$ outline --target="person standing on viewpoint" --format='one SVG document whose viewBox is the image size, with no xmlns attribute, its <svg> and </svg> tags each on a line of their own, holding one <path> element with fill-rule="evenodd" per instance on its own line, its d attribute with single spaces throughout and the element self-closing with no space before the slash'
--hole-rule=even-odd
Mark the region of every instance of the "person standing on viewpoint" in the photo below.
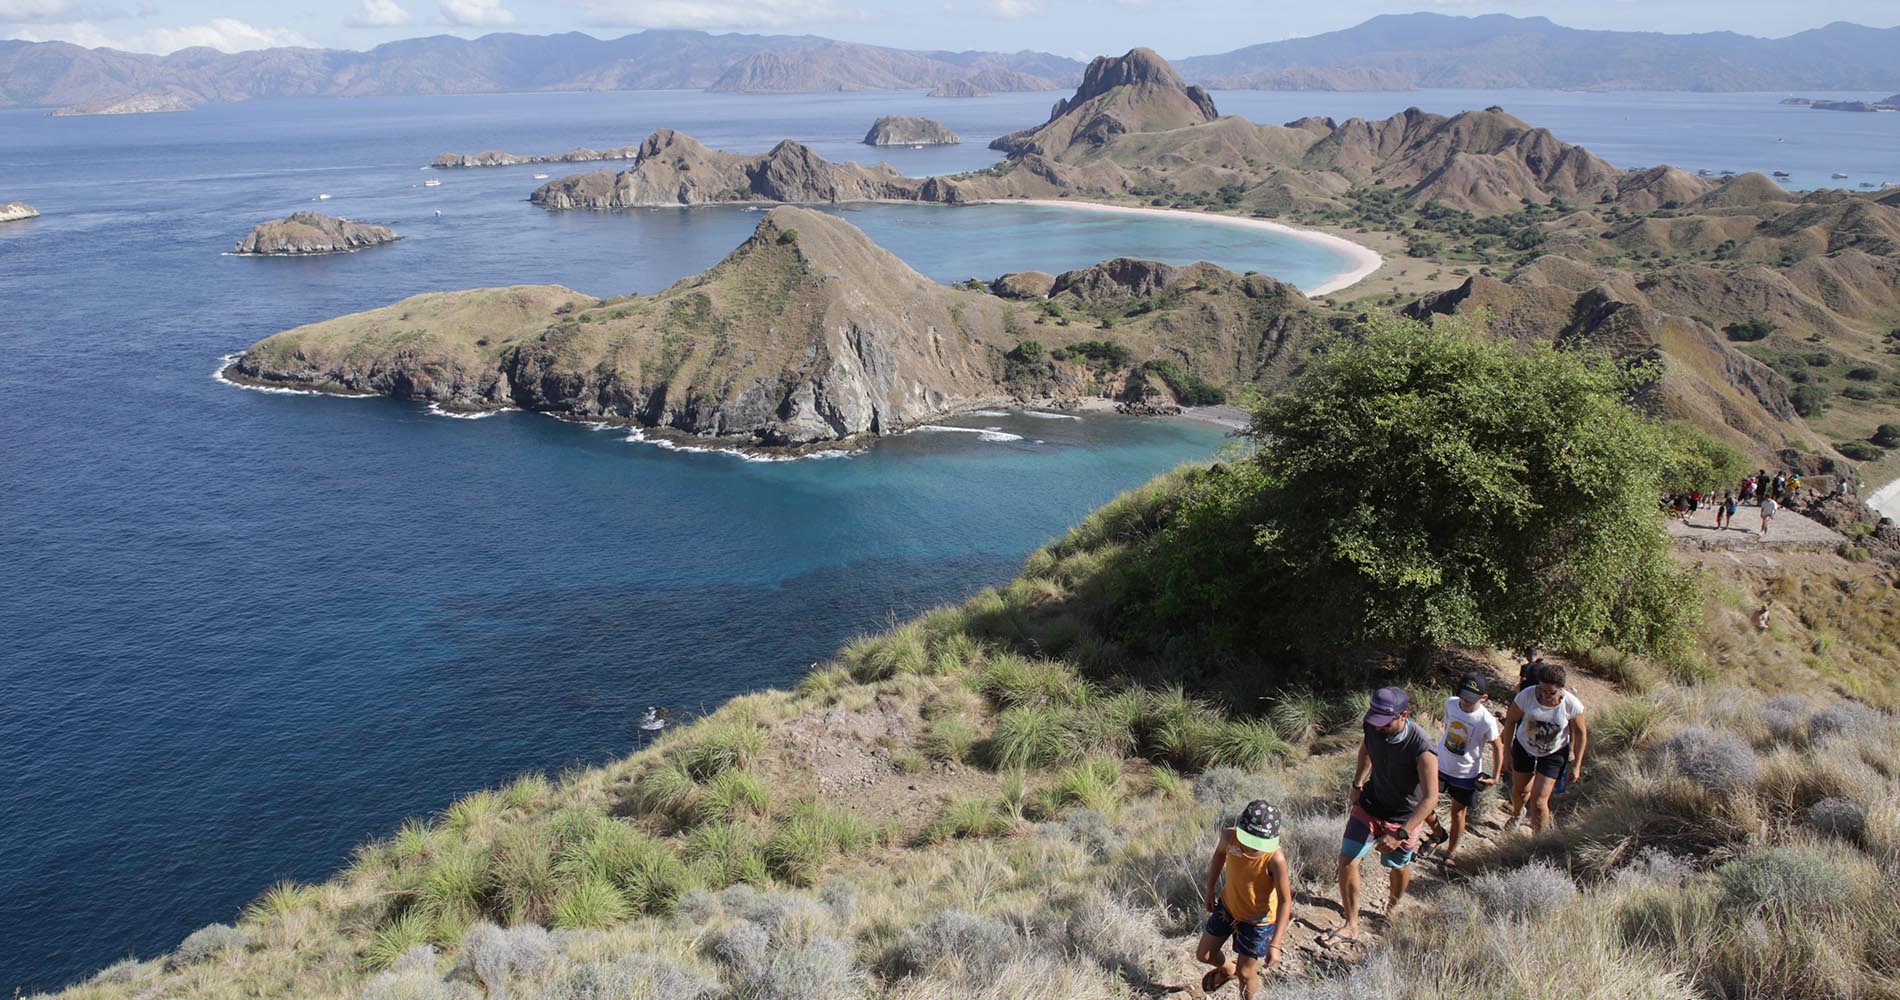
<svg viewBox="0 0 1900 1000">
<path fill-rule="evenodd" d="M 1543 666 L 1536 686 L 1517 693 L 1503 725 L 1503 737 L 1512 750 L 1512 790 L 1507 827 L 1515 824 L 1527 804 L 1532 835 L 1540 833 L 1549 820 L 1549 800 L 1554 791 L 1579 780 L 1589 737 L 1583 703 L 1567 690 L 1567 672 L 1560 664 L 1548 663 Z"/>
<path fill-rule="evenodd" d="M 1449 831 L 1441 827 L 1435 812 L 1426 819 L 1432 830 L 1431 843 L 1444 843 L 1442 864 L 1448 868 L 1456 867 L 1455 855 L 1467 827 L 1468 815 L 1480 790 L 1497 784 L 1497 775 L 1504 773 L 1505 750 L 1500 723 L 1485 705 L 1487 681 L 1484 673 L 1473 671 L 1463 675 L 1455 696 L 1446 701 L 1444 709 L 1444 732 L 1437 744 L 1440 788 L 1450 800 Z M 1487 747 L 1493 750 L 1494 771 L 1483 770 L 1483 755 Z"/>
<path fill-rule="evenodd" d="M 1390 922 L 1411 881 L 1411 867 L 1427 817 L 1435 811 L 1439 793 L 1437 752 L 1423 729 L 1411 720 L 1410 696 L 1403 688 L 1387 687 L 1376 691 L 1363 721 L 1363 732 L 1349 804 L 1350 812 L 1342 840 L 1338 868 L 1343 922 L 1322 934 L 1317 942 L 1323 947 L 1359 940 L 1360 860 L 1377 850 L 1389 878 L 1389 893 L 1383 916 Z"/>
<path fill-rule="evenodd" d="M 1233 826 L 1224 830 L 1208 867 L 1204 896 L 1208 918 L 1196 950 L 1196 960 L 1213 967 L 1202 979 L 1203 995 L 1210 995 L 1230 980 L 1238 979 L 1241 999 L 1253 997 L 1261 970 L 1279 964 L 1282 942 L 1291 923 L 1293 902 L 1289 867 L 1280 846 L 1281 815 L 1277 808 L 1264 800 L 1250 801 Z M 1231 936 L 1236 957 L 1229 962 L 1222 947 Z"/>
</svg>

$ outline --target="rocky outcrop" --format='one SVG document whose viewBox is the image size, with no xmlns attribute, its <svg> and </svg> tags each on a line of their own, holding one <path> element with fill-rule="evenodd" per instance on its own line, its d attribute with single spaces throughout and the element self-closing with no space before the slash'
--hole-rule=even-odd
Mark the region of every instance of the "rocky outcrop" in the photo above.
<svg viewBox="0 0 1900 1000">
<path fill-rule="evenodd" d="M 863 141 L 867 145 L 880 147 L 887 146 L 941 145 L 961 144 L 961 138 L 941 124 L 929 118 L 892 115 L 879 118 L 867 133 Z"/>
<path fill-rule="evenodd" d="M 472 154 L 448 152 L 442 153 L 431 163 L 431 167 L 444 169 L 490 167 L 533 164 L 628 160 L 636 159 L 640 146 L 625 146 L 604 150 L 581 147 L 562 153 L 521 155 L 497 151 L 486 151 Z"/>
<path fill-rule="evenodd" d="M 1219 116 L 1212 99 L 1202 87 L 1187 85 L 1166 61 L 1150 49 L 1138 48 L 1121 57 L 1100 57 L 1091 63 L 1078 90 L 1071 98 L 1056 103 L 1046 124 L 1002 137 L 992 142 L 992 148 L 1017 155 L 1034 153 L 1060 158 L 1076 147 L 1095 148 L 1120 135 L 1136 132 L 1166 131 L 1211 121 Z"/>
<path fill-rule="evenodd" d="M 347 252 L 396 241 L 402 238 L 388 227 L 356 222 L 319 213 L 306 211 L 293 214 L 287 218 L 267 221 L 256 226 L 247 237 L 236 244 L 233 252 L 242 255 L 294 256 Z"/>
<path fill-rule="evenodd" d="M 177 94 L 167 93 L 141 93 L 124 97 L 82 103 L 59 108 L 49 113 L 53 117 L 100 116 L 182 112 L 190 110 L 196 103 Z"/>
<path fill-rule="evenodd" d="M 0 206 L 0 223 L 25 220 L 36 217 L 40 214 L 37 210 L 23 202 L 10 202 Z"/>
<path fill-rule="evenodd" d="M 937 85 L 926 93 L 925 97 L 963 99 L 990 96 L 992 92 L 981 87 L 969 79 L 960 79 Z"/>
<path fill-rule="evenodd" d="M 1054 289 L 1056 276 L 1035 270 L 1002 275 L 990 283 L 990 292 L 1002 298 L 1018 300 L 1037 300 L 1047 298 Z"/>
<path fill-rule="evenodd" d="M 772 203 L 830 203 L 885 200 L 940 200 L 926 195 L 937 190 L 936 182 L 909 179 L 886 165 L 835 164 L 800 144 L 787 139 L 765 154 L 750 156 L 711 150 L 687 135 L 663 128 L 640 145 L 634 166 L 617 174 L 606 170 L 552 180 L 531 194 L 530 202 L 552 209 L 614 209 L 640 206 L 685 205 L 739 202 Z"/>
<path fill-rule="evenodd" d="M 482 410 L 510 406 L 615 423 L 739 447 L 806 448 L 896 431 L 955 412 L 1034 396 L 1060 405 L 1135 376 L 1146 361 L 1166 359 L 1222 386 L 1243 380 L 1270 384 L 1290 369 L 1298 346 L 1327 322 L 1296 290 L 1260 276 L 1241 277 L 1204 263 L 1187 268 L 1127 260 L 1102 265 L 1100 279 L 1071 271 L 1060 308 L 1126 316 L 1110 336 L 1091 324 L 1036 325 L 1042 310 L 970 286 L 938 286 L 838 218 L 806 209 L 782 206 L 766 214 L 750 238 L 715 267 L 652 295 L 599 300 L 554 285 L 427 294 L 375 310 L 286 331 L 253 345 L 226 373 L 236 381 L 432 401 L 449 409 Z M 1061 348 L 1105 339 L 1121 345 L 1109 358 Z M 1013 350 L 1031 338 L 1043 346 L 1026 364 Z M 1155 293 L 1166 276 L 1175 277 L 1163 296 Z"/>
</svg>

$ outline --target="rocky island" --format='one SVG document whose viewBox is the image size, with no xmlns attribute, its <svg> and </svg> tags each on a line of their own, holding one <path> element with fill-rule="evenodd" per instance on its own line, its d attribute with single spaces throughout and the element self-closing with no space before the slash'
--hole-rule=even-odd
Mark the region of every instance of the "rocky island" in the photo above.
<svg viewBox="0 0 1900 1000">
<path fill-rule="evenodd" d="M 0 205 L 0 223 L 25 220 L 36 217 L 40 214 L 37 210 L 23 202 L 16 202 Z"/>
<path fill-rule="evenodd" d="M 129 96 L 90 102 L 62 107 L 48 113 L 54 117 L 101 116 L 184 112 L 192 109 L 194 102 L 176 94 L 166 93 L 143 93 Z"/>
<path fill-rule="evenodd" d="M 876 147 L 961 144 L 961 138 L 941 124 L 929 118 L 892 115 L 879 118 L 865 136 L 863 144 Z"/>
<path fill-rule="evenodd" d="M 388 227 L 362 223 L 314 212 L 296 212 L 286 218 L 267 221 L 256 226 L 247 237 L 237 243 L 233 251 L 237 255 L 298 256 L 347 252 L 397 241 L 402 238 Z"/>
<path fill-rule="evenodd" d="M 605 150 L 581 147 L 559 154 L 516 154 L 499 151 L 486 151 L 472 154 L 466 153 L 444 152 L 431 163 L 430 167 L 442 169 L 492 167 L 534 164 L 629 160 L 637 158 L 639 146 L 624 146 Z"/>
<path fill-rule="evenodd" d="M 966 99 L 990 96 L 993 92 L 981 87 L 969 79 L 963 78 L 938 85 L 927 92 L 925 97 L 936 98 Z"/>
<path fill-rule="evenodd" d="M 1787 98 L 1779 103 L 1786 105 L 1806 106 L 1816 110 L 1859 112 L 1900 111 L 1900 94 L 1896 94 L 1883 99 L 1868 101 L 1848 101 L 1802 98 Z"/>
</svg>

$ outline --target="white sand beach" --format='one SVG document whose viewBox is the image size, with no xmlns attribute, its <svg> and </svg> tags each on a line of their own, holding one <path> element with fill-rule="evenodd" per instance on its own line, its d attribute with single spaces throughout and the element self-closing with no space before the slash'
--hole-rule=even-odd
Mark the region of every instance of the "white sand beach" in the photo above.
<svg viewBox="0 0 1900 1000">
<path fill-rule="evenodd" d="M 1866 504 L 1884 516 L 1900 521 L 1900 479 L 1896 479 L 1884 485 L 1866 499 Z"/>
<path fill-rule="evenodd" d="M 1120 214 L 1166 216 L 1196 221 L 1253 228 L 1273 232 L 1327 245 L 1348 255 L 1353 261 L 1352 267 L 1332 275 L 1324 282 L 1301 291 L 1310 298 L 1327 295 L 1348 287 L 1370 276 L 1382 266 L 1383 258 L 1374 250 L 1335 234 L 1292 226 L 1270 220 L 1188 210 L 1112 205 L 1093 202 L 1049 199 L 1002 199 L 991 203 L 1041 206 Z"/>
</svg>

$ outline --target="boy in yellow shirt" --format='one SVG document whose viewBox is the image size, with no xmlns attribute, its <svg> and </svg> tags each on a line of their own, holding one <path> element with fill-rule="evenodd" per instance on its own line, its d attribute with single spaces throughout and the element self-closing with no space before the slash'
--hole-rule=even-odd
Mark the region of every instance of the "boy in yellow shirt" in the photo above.
<svg viewBox="0 0 1900 1000">
<path fill-rule="evenodd" d="M 1280 948 L 1292 919 L 1292 896 L 1289 868 L 1280 844 L 1281 815 L 1276 807 L 1263 800 L 1254 800 L 1242 812 L 1235 825 L 1224 830 L 1210 860 L 1204 896 L 1209 917 L 1197 947 L 1196 960 L 1213 967 L 1202 979 L 1203 994 L 1211 994 L 1230 980 L 1238 978 L 1240 998 L 1249 1000 L 1256 992 L 1260 970 L 1279 963 Z M 1222 946 L 1231 936 L 1236 955 L 1232 962 L 1226 958 Z"/>
</svg>

